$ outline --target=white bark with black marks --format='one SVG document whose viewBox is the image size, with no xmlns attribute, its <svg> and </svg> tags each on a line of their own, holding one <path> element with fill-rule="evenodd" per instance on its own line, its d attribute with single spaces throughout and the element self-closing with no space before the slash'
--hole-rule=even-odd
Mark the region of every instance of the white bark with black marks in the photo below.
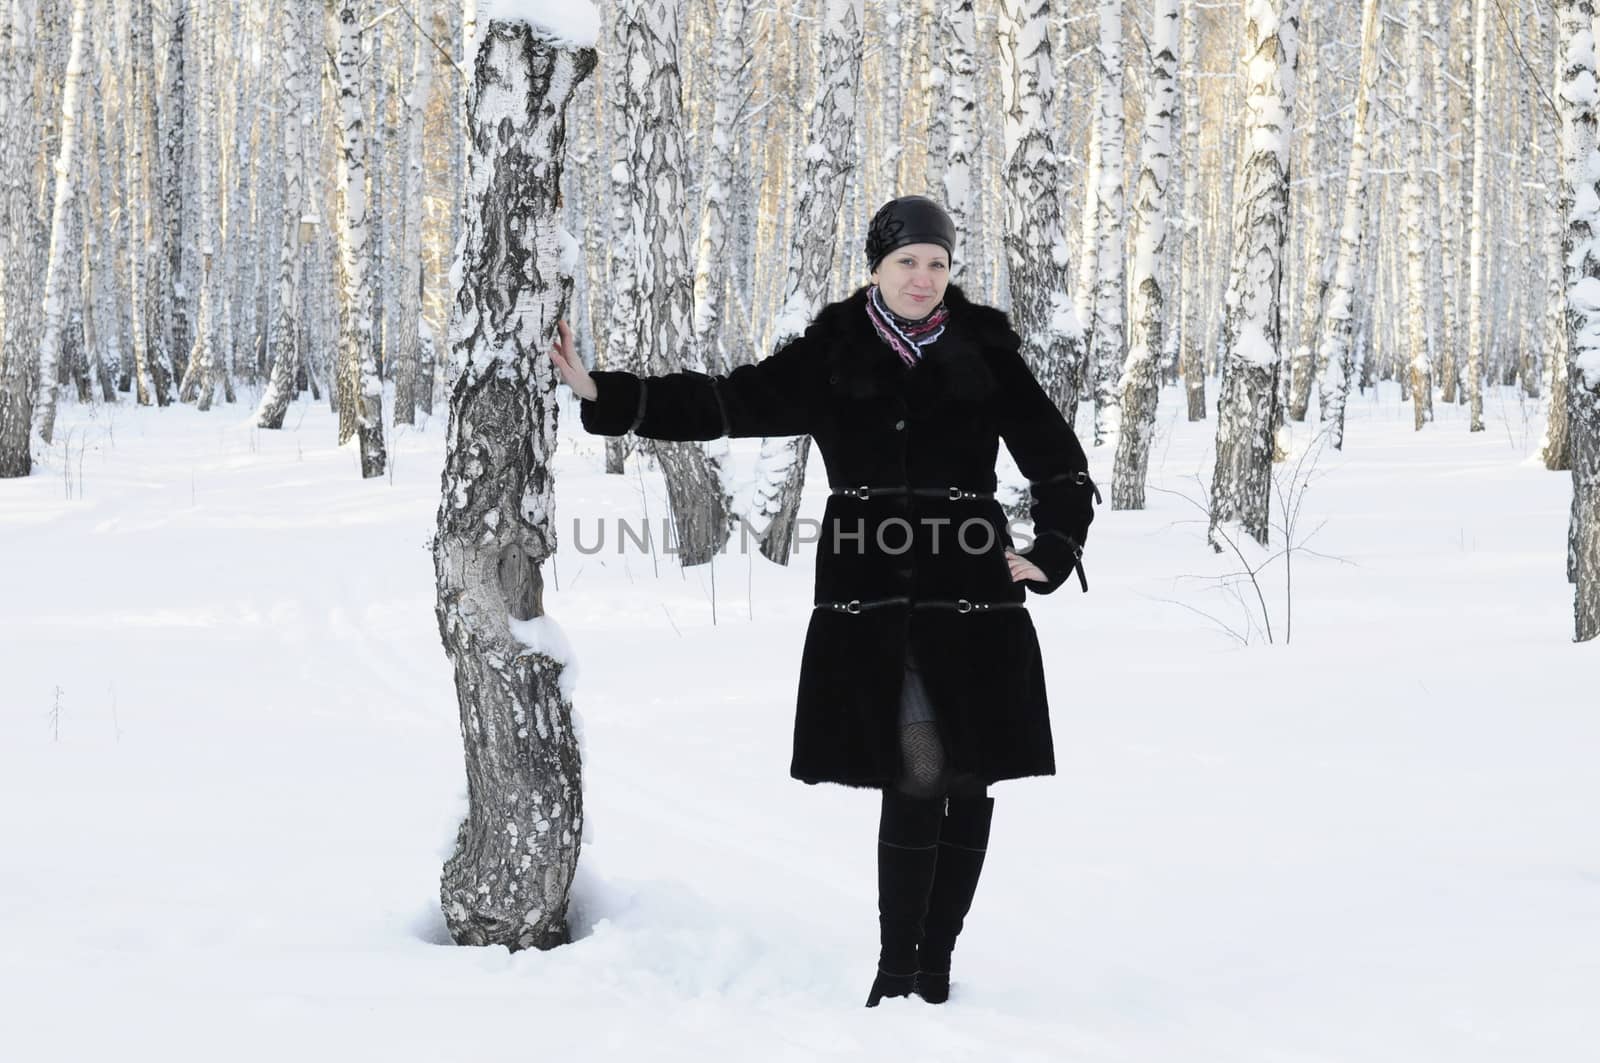
<svg viewBox="0 0 1600 1063">
<path fill-rule="evenodd" d="M 33 0 L 0 0 L 9 5 L 9 25 L 1 43 L 11 76 L 0 77 L 0 381 L 0 478 L 28 476 L 32 465 L 30 440 L 37 361 L 37 322 L 42 271 L 37 254 L 41 227 L 36 208 L 32 164 L 37 122 L 33 72 L 37 47 L 37 16 Z"/>
<path fill-rule="evenodd" d="M 1557 14 L 1563 58 L 1557 101 L 1563 128 L 1563 201 L 1570 205 L 1563 243 L 1567 265 L 1567 326 L 1569 331 L 1568 408 L 1573 495 L 1569 528 L 1568 579 L 1574 583 L 1575 640 L 1584 642 L 1600 635 L 1600 143 L 1594 22 L 1596 5 L 1590 0 L 1558 0 Z"/>
<path fill-rule="evenodd" d="M 341 0 L 337 13 L 340 29 L 336 61 L 341 137 L 339 170 L 342 204 L 338 219 L 338 246 L 342 274 L 338 358 L 339 443 L 344 444 L 352 435 L 359 435 L 362 478 L 380 477 L 387 466 L 382 418 L 382 389 L 377 370 L 367 278 L 369 229 L 366 184 L 366 149 L 360 79 L 360 26 L 356 0 Z"/>
<path fill-rule="evenodd" d="M 1373 245 L 1374 241 L 1363 239 L 1362 229 L 1367 213 L 1368 166 L 1371 140 L 1371 103 L 1378 71 L 1380 31 L 1379 0 L 1363 0 L 1361 51 L 1352 146 L 1348 164 L 1336 261 L 1331 283 L 1326 294 L 1318 340 L 1320 420 L 1327 426 L 1329 443 L 1335 449 L 1342 449 L 1345 414 L 1353 367 L 1355 304 L 1363 244 Z"/>
<path fill-rule="evenodd" d="M 810 109 L 811 122 L 800 187 L 783 305 L 774 334 L 773 351 L 780 350 L 803 332 L 825 302 L 825 280 L 831 275 L 839 210 L 844 197 L 847 179 L 857 164 L 853 145 L 862 54 L 862 0 L 827 0 L 821 34 L 821 66 L 817 96 Z M 794 549 L 795 523 L 809 452 L 810 436 L 765 438 L 762 442 L 748 524 L 760 537 L 762 555 L 777 563 L 786 564 Z"/>
<path fill-rule="evenodd" d="M 452 937 L 459 944 L 546 948 L 568 941 L 568 899 L 582 840 L 581 754 L 566 677 L 565 639 L 542 607 L 542 565 L 556 549 L 552 460 L 557 440 L 557 376 L 546 354 L 570 302 L 573 262 L 563 263 L 558 203 L 568 104 L 575 87 L 595 67 L 595 52 L 551 43 L 522 22 L 496 21 L 483 27 L 469 96 L 465 230 L 451 327 L 452 363 L 446 457 L 433 550 L 437 583 L 436 613 L 444 647 L 453 664 L 465 752 L 469 807 L 441 879 L 441 903 Z"/>
<path fill-rule="evenodd" d="M 33 431 L 37 443 L 46 446 L 52 444 L 57 395 L 57 361 L 61 351 L 68 287 L 75 274 L 76 263 L 68 233 L 76 186 L 80 181 L 76 156 L 79 119 L 79 104 L 85 61 L 85 34 L 88 0 L 73 0 L 69 53 L 61 100 L 61 122 L 58 152 L 54 163 L 55 183 L 50 239 L 43 294 L 43 330 L 39 347 L 38 386 L 33 413 Z"/>
<path fill-rule="evenodd" d="M 1167 190 L 1172 171 L 1173 128 L 1177 101 L 1176 69 L 1178 0 L 1154 0 L 1152 7 L 1153 26 L 1149 41 L 1151 65 L 1134 201 L 1134 236 L 1133 289 L 1128 352 L 1120 382 L 1121 428 L 1117 446 L 1111 497 L 1113 509 L 1144 509 L 1145 482 L 1159 392 L 1158 356 L 1163 346 L 1163 333 L 1168 312 L 1166 294 L 1160 282 L 1167 255 Z"/>
<path fill-rule="evenodd" d="M 1097 142 L 1095 213 L 1096 267 L 1093 296 L 1094 322 L 1089 339 L 1094 380 L 1094 445 L 1101 446 L 1119 429 L 1118 386 L 1126 355 L 1125 314 L 1127 299 L 1127 260 L 1125 243 L 1123 49 L 1123 0 L 1099 0 L 1099 52 L 1100 80 L 1096 103 Z"/>
<path fill-rule="evenodd" d="M 1245 78 L 1240 167 L 1234 204 L 1232 272 L 1225 316 L 1215 464 L 1210 509 L 1213 543 L 1217 524 L 1237 521 L 1252 538 L 1266 545 L 1269 528 L 1269 502 L 1279 373 L 1281 369 L 1282 284 L 1289 197 L 1289 145 L 1292 134 L 1299 0 L 1244 0 L 1243 68 Z"/>
<path fill-rule="evenodd" d="M 1010 315 L 1021 340 L 1024 355 L 1044 390 L 1066 412 L 1077 409 L 1084 359 L 1083 329 L 1073 307 L 1069 284 L 1071 265 L 1059 192 L 1061 178 L 1053 117 L 1059 103 L 1049 34 L 1050 0 L 1002 0 L 998 19 L 1005 126 L 1005 242 L 1010 288 Z"/>
<path fill-rule="evenodd" d="M 301 225 L 307 208 L 304 175 L 308 112 L 305 100 L 308 71 L 301 25 L 307 4 L 292 4 L 283 21 L 284 84 L 280 99 L 284 165 L 284 191 L 280 221 L 277 312 L 270 332 L 273 358 L 271 372 L 258 407 L 257 426 L 269 429 L 281 429 L 288 405 L 296 393 L 295 384 L 300 368 L 298 279 L 301 272 Z"/>
</svg>

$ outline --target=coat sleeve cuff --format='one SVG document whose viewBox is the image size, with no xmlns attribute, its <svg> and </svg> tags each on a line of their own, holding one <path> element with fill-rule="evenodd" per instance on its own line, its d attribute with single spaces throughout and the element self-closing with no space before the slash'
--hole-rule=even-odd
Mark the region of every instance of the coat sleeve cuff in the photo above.
<svg viewBox="0 0 1600 1063">
<path fill-rule="evenodd" d="M 1040 594 L 1049 594 L 1059 588 L 1071 575 L 1075 568 L 1079 568 L 1081 580 L 1081 545 L 1063 532 L 1045 531 L 1037 536 L 1029 549 L 1018 554 L 1039 568 L 1046 576 L 1045 581 L 1030 579 L 1022 581 L 1029 588 Z"/>
<path fill-rule="evenodd" d="M 594 400 L 581 399 L 579 413 L 582 426 L 588 433 L 607 436 L 620 436 L 636 430 L 643 421 L 648 397 L 647 382 L 634 374 L 623 371 L 599 371 L 590 374 L 597 387 L 597 396 Z"/>
</svg>

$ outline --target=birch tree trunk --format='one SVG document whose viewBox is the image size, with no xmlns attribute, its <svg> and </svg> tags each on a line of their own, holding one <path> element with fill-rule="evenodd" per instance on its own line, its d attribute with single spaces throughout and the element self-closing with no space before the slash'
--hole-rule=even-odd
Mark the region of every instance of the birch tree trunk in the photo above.
<svg viewBox="0 0 1600 1063">
<path fill-rule="evenodd" d="M 61 100 L 61 122 L 50 238 L 50 249 L 43 290 L 43 331 L 40 340 L 37 393 L 33 415 L 33 431 L 38 443 L 47 446 L 52 443 L 57 400 L 57 361 L 61 351 L 68 287 L 75 271 L 68 232 L 77 176 L 75 169 L 75 151 L 77 142 L 79 97 L 83 78 L 85 26 L 88 0 L 73 0 L 69 53 Z"/>
<path fill-rule="evenodd" d="M 1076 411 L 1084 354 L 1082 329 L 1074 311 L 1068 278 L 1071 267 L 1059 194 L 1060 175 L 1053 117 L 1057 100 L 1049 30 L 1050 0 L 1001 0 L 999 23 L 1005 143 L 1005 240 L 1010 286 L 1010 314 L 1022 341 L 1022 351 L 1044 389 L 1064 412 Z"/>
<path fill-rule="evenodd" d="M 1547 341 L 1550 382 L 1546 425 L 1540 448 L 1542 462 L 1549 471 L 1565 471 L 1571 469 L 1568 392 L 1570 348 L 1570 337 L 1567 325 L 1567 294 L 1574 282 L 1566 237 L 1579 159 L 1577 153 L 1581 147 L 1578 108 L 1565 98 L 1569 69 L 1583 65 L 1571 52 L 1584 26 L 1576 3 L 1567 3 L 1556 7 L 1554 41 L 1554 82 L 1557 91 L 1559 127 L 1556 157 L 1559 178 L 1552 183 L 1546 204 L 1550 217 L 1550 229 L 1546 236 L 1555 260 L 1549 274 L 1546 314 L 1553 324 Z"/>
<path fill-rule="evenodd" d="M 129 309 L 133 325 L 131 339 L 138 401 L 143 405 L 165 406 L 169 403 L 170 367 L 158 313 L 153 313 L 148 298 L 159 250 L 153 225 L 155 200 L 150 157 L 156 148 L 154 106 L 155 57 L 149 0 L 133 3 L 130 24 L 130 47 L 131 97 L 124 102 L 132 112 L 125 117 L 125 209 L 132 212 L 129 249 Z"/>
<path fill-rule="evenodd" d="M 1264 546 L 1268 540 L 1273 439 L 1281 357 L 1281 298 L 1283 255 L 1288 218 L 1289 156 L 1294 99 L 1299 0 L 1247 0 L 1243 3 L 1245 100 L 1241 142 L 1241 159 L 1234 210 L 1231 293 L 1227 304 L 1211 507 L 1211 533 L 1216 550 L 1217 526 L 1226 521 L 1240 521 L 1245 532 Z"/>
<path fill-rule="evenodd" d="M 459 944 L 548 948 L 568 941 L 568 900 L 583 838 L 581 756 L 565 674 L 566 642 L 554 620 L 544 615 L 542 563 L 557 549 L 552 461 L 557 441 L 556 373 L 546 354 L 569 304 L 573 281 L 561 264 L 558 205 L 567 105 L 576 85 L 595 67 L 595 52 L 557 46 L 524 23 L 495 20 L 485 27 L 469 95 L 466 229 L 450 331 L 453 359 L 446 458 L 434 545 L 438 621 L 444 648 L 454 667 L 468 782 L 468 811 L 441 877 L 441 904 L 452 938 Z"/>
<path fill-rule="evenodd" d="M 607 108 L 614 164 L 610 170 L 612 215 L 609 249 L 610 273 L 605 293 L 609 300 L 609 325 L 603 334 L 605 345 L 599 360 L 599 368 L 646 373 L 640 322 L 641 295 L 639 285 L 634 214 L 640 194 L 633 173 L 633 127 L 639 122 L 636 113 L 642 105 L 637 87 L 648 77 L 643 43 L 637 39 L 643 30 L 622 3 L 610 6 L 612 33 L 606 56 Z M 624 472 L 626 455 L 635 447 L 635 436 L 625 435 L 605 439 L 606 472 L 619 475 Z"/>
<path fill-rule="evenodd" d="M 1183 151 L 1188 173 L 1180 183 L 1182 198 L 1180 209 L 1182 243 L 1179 292 L 1181 325 L 1180 340 L 1180 371 L 1186 398 L 1186 417 L 1189 422 L 1204 420 L 1207 414 L 1205 365 L 1203 344 L 1204 330 L 1199 321 L 1203 300 L 1198 296 L 1202 275 L 1200 266 L 1201 156 L 1200 150 L 1201 100 L 1198 90 L 1199 61 L 1198 44 L 1199 30 L 1196 0 L 1183 0 L 1180 74 L 1184 87 L 1180 97 L 1184 118 Z"/>
<path fill-rule="evenodd" d="M 636 326 L 649 373 L 663 373 L 683 369 L 704 371 L 693 343 L 693 273 L 687 226 L 687 168 L 679 41 L 679 13 L 673 5 L 652 4 L 646 0 L 626 0 L 617 13 L 629 33 L 628 200 L 632 235 L 626 244 L 639 264 Z M 704 443 L 644 440 L 639 449 L 656 457 L 665 481 L 680 563 L 686 566 L 708 563 L 725 542 L 730 529 L 727 496 L 713 450 Z"/>
<path fill-rule="evenodd" d="M 722 373 L 731 368 L 723 340 L 725 304 L 730 282 L 726 262 L 729 227 L 730 194 L 733 185 L 737 145 L 735 123 L 741 109 L 742 71 L 748 54 L 744 35 L 749 0 L 723 0 L 715 47 L 715 98 L 695 274 L 695 346 L 711 373 Z"/>
<path fill-rule="evenodd" d="M 976 120 L 976 24 L 973 0 L 945 0 L 944 13 L 945 75 L 948 92 L 949 135 L 946 152 L 946 163 L 942 177 L 947 209 L 955 228 L 957 243 L 950 257 L 950 279 L 967 283 L 966 260 L 974 253 L 981 253 L 981 246 L 972 233 L 975 202 L 973 186 L 978 144 Z"/>
<path fill-rule="evenodd" d="M 1152 15 L 1154 23 L 1149 41 L 1151 66 L 1135 195 L 1133 299 L 1128 353 L 1121 380 L 1121 427 L 1115 459 L 1112 492 L 1112 509 L 1144 509 L 1147 467 L 1159 393 L 1157 358 L 1163 346 L 1163 329 L 1167 313 L 1166 298 L 1159 279 L 1166 259 L 1167 223 L 1166 193 L 1171 173 L 1174 113 L 1177 101 L 1176 67 L 1178 0 L 1153 0 Z"/>
<path fill-rule="evenodd" d="M 5 250 L 0 262 L 0 478 L 22 477 L 30 474 L 32 461 L 30 441 L 37 362 L 37 335 L 33 323 L 38 311 L 39 274 L 34 248 L 38 225 L 32 167 L 33 149 L 37 134 L 33 71 L 36 46 L 36 15 L 33 0 L 3 0 L 9 15 L 7 31 L 0 39 L 11 76 L 0 77 L 0 249 Z"/>
<path fill-rule="evenodd" d="M 1419 431 L 1432 416 L 1431 375 L 1428 357 L 1426 266 L 1426 251 L 1423 238 L 1423 188 L 1421 126 L 1424 63 L 1421 38 L 1421 0 L 1411 0 L 1406 21 L 1406 61 L 1407 66 L 1405 154 L 1408 161 L 1404 193 L 1404 219 L 1408 292 L 1409 381 L 1413 408 L 1414 429 Z"/>
<path fill-rule="evenodd" d="M 394 417 L 395 423 L 414 424 L 420 363 L 424 347 L 421 338 L 423 263 L 424 130 L 427 102 L 431 95 L 433 49 L 421 33 L 414 33 L 409 61 L 412 72 L 411 85 L 403 100 L 406 139 L 403 197 L 405 215 L 399 266 L 399 290 L 395 297 L 397 334 L 396 344 Z"/>
<path fill-rule="evenodd" d="M 301 221 L 306 209 L 303 174 L 306 125 L 310 110 L 305 104 L 305 57 L 301 27 L 307 3 L 292 4 L 283 20 L 284 84 L 281 96 L 285 188 L 281 211 L 277 311 L 272 330 L 273 366 L 257 410 L 257 426 L 269 429 L 281 429 L 289 402 L 296 394 L 295 382 L 300 368 L 297 281 L 301 271 Z"/>
<path fill-rule="evenodd" d="M 824 303 L 826 281 L 831 272 L 839 210 L 848 176 L 855 166 L 853 135 L 862 53 L 862 0 L 827 0 L 821 32 L 821 70 L 816 99 L 810 109 L 810 125 L 805 167 L 801 181 L 783 305 L 774 330 L 773 351 L 780 350 L 803 332 Z M 810 436 L 765 438 L 762 442 L 747 525 L 760 538 L 762 555 L 777 563 L 786 564 L 795 547 L 795 520 L 809 452 Z"/>
<path fill-rule="evenodd" d="M 1573 494 L 1569 535 L 1569 578 L 1574 584 L 1575 641 L 1588 641 L 1600 634 L 1600 155 L 1596 108 L 1595 6 L 1591 0 L 1558 0 L 1557 12 L 1565 55 L 1557 99 L 1562 114 L 1564 174 L 1563 200 L 1571 205 L 1563 243 L 1567 258 L 1569 343 L 1568 395 Z"/>
<path fill-rule="evenodd" d="M 1484 431 L 1482 419 L 1482 381 L 1485 339 L 1484 288 L 1486 262 L 1484 244 L 1488 160 L 1487 128 L 1489 119 L 1487 88 L 1489 69 L 1487 50 L 1488 0 L 1476 0 L 1474 39 L 1472 54 L 1473 91 L 1473 162 L 1469 248 L 1469 290 L 1466 383 L 1469 406 L 1469 432 Z"/>
<path fill-rule="evenodd" d="M 1290 364 L 1288 414 L 1291 421 L 1304 422 L 1317 369 L 1316 346 L 1330 276 L 1328 256 L 1324 248 L 1328 211 L 1323 190 L 1324 176 L 1319 157 L 1328 154 L 1320 146 L 1330 138 L 1324 131 L 1318 91 L 1321 73 L 1323 40 L 1331 9 L 1325 7 L 1318 11 L 1308 11 L 1303 21 L 1299 65 L 1305 71 L 1298 95 L 1309 94 L 1306 125 L 1297 129 L 1297 140 L 1310 143 L 1311 168 L 1302 177 L 1311 187 L 1305 198 L 1310 205 L 1295 228 L 1302 241 L 1302 292 L 1294 352 Z M 1338 71 L 1331 68 L 1329 78 Z"/>
<path fill-rule="evenodd" d="M 1097 102 L 1098 144 L 1096 203 L 1097 266 L 1094 291 L 1094 323 L 1090 340 L 1094 382 L 1094 445 L 1099 446 L 1118 430 L 1118 383 L 1126 352 L 1124 321 L 1127 293 L 1123 174 L 1125 126 L 1123 86 L 1122 0 L 1099 0 L 1099 41 L 1100 85 Z"/>
<path fill-rule="evenodd" d="M 1342 449 L 1346 405 L 1350 386 L 1354 308 L 1363 241 L 1361 230 L 1366 215 L 1367 167 L 1370 150 L 1370 105 L 1377 75 L 1379 51 L 1379 0 L 1363 0 L 1361 51 L 1354 130 L 1343 202 L 1343 214 L 1333 278 L 1326 297 L 1318 340 L 1318 357 L 1322 370 L 1319 381 L 1320 415 L 1334 449 Z"/>
<path fill-rule="evenodd" d="M 366 147 L 360 91 L 360 33 L 356 0 L 339 0 L 340 33 L 336 60 L 342 133 L 339 171 L 342 205 L 339 215 L 339 251 L 342 274 L 339 337 L 339 444 L 358 434 L 363 479 L 383 475 L 386 463 L 382 418 L 382 390 L 376 367 L 367 277 L 369 236 L 365 165 Z"/>
</svg>

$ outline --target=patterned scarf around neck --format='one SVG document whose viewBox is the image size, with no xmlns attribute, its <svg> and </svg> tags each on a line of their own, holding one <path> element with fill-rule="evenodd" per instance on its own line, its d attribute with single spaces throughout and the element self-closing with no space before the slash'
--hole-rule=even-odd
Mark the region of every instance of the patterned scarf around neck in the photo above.
<svg viewBox="0 0 1600 1063">
<path fill-rule="evenodd" d="M 943 300 L 925 317 L 914 320 L 903 317 L 890 310 L 882 300 L 878 285 L 869 286 L 866 312 L 879 336 L 909 366 L 917 364 L 923 354 L 923 348 L 935 342 L 943 333 L 949 314 Z"/>
</svg>

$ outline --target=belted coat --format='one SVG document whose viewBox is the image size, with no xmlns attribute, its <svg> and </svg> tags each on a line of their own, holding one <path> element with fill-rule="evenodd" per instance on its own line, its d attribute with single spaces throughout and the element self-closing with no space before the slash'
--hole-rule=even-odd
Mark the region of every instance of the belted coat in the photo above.
<svg viewBox="0 0 1600 1063">
<path fill-rule="evenodd" d="M 823 308 L 803 334 L 771 356 L 718 377 L 691 371 L 644 377 L 621 371 L 595 371 L 597 398 L 580 402 L 581 423 L 590 433 L 678 440 L 810 434 L 820 451 L 832 489 L 822 517 L 815 563 L 814 607 L 802 650 L 791 774 L 802 781 L 883 787 L 897 777 L 899 696 L 908 646 L 913 651 L 947 747 L 949 768 L 990 781 L 1054 773 L 1054 756 L 1040 645 L 1024 603 L 1028 592 L 1051 594 L 1077 570 L 1096 494 L 1078 438 L 1021 357 L 1019 337 L 1002 311 L 971 302 L 950 283 L 946 331 L 909 367 L 876 333 L 865 309 L 868 288 Z M 1013 581 L 1003 552 L 1016 544 L 995 492 L 997 447 L 1002 440 L 1031 485 L 1032 543 L 1017 552 L 1039 567 L 1047 579 Z"/>
</svg>

